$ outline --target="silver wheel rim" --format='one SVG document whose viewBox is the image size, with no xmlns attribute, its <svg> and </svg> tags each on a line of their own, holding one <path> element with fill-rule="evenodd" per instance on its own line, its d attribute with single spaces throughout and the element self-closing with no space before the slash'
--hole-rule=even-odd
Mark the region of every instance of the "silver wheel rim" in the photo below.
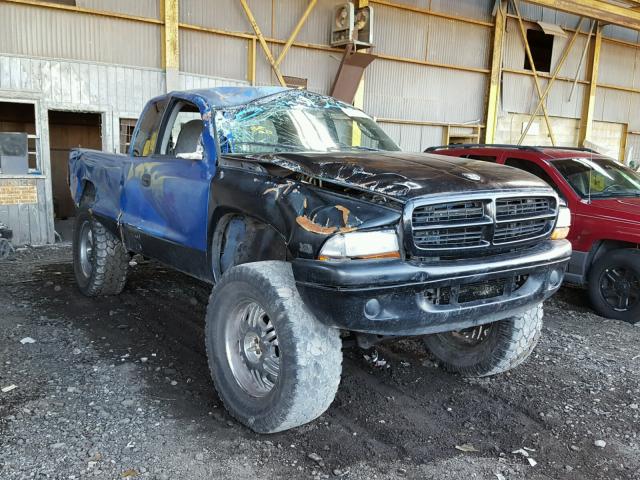
<svg viewBox="0 0 640 480">
<path fill-rule="evenodd" d="M 93 267 L 92 262 L 92 258 L 94 247 L 93 236 L 91 226 L 89 222 L 85 221 L 81 227 L 79 238 L 80 240 L 79 250 L 80 264 L 83 275 L 88 279 L 91 275 Z"/>
<path fill-rule="evenodd" d="M 234 310 L 225 328 L 225 343 L 227 359 L 232 373 L 237 383 L 245 392 L 254 397 L 260 398 L 265 396 L 273 390 L 278 381 L 280 366 L 280 352 L 275 327 L 264 309 L 256 301 L 249 300 L 244 302 Z"/>
</svg>

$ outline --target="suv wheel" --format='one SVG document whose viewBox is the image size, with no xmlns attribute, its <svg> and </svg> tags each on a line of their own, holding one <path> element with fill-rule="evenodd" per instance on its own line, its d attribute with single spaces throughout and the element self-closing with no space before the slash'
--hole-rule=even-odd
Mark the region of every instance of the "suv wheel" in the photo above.
<svg viewBox="0 0 640 480">
<path fill-rule="evenodd" d="M 74 229 L 73 242 L 73 264 L 76 281 L 81 292 L 86 296 L 115 295 L 120 294 L 126 283 L 127 274 L 130 258 L 121 241 L 94 218 L 88 209 L 84 208 L 77 213 Z"/>
<path fill-rule="evenodd" d="M 424 338 L 425 345 L 445 369 L 471 377 L 479 377 L 488 376 L 504 372 L 517 366 L 526 360 L 536 345 L 541 335 L 543 311 L 541 303 L 535 307 L 519 315 L 493 323 L 474 327 L 454 332 L 449 332 L 429 335 Z"/>
<path fill-rule="evenodd" d="M 590 299 L 595 310 L 601 315 L 610 318 L 622 320 L 632 323 L 640 322 L 640 250 L 632 249 L 620 249 L 608 252 L 591 267 L 588 278 Z"/>
<path fill-rule="evenodd" d="M 296 288 L 290 265 L 286 262 L 266 261 L 235 266 L 227 271 L 213 289 L 207 311 L 206 332 L 206 344 L 209 364 L 215 388 L 230 414 L 256 432 L 271 433 L 289 429 L 309 422 L 321 415 L 333 401 L 340 381 L 342 355 L 339 331 L 321 324 L 305 306 Z"/>
</svg>

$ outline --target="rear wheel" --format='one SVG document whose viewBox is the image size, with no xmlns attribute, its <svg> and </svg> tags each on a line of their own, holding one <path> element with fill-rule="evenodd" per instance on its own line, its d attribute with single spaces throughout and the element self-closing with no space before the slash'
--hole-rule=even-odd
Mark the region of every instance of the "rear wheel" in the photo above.
<svg viewBox="0 0 640 480">
<path fill-rule="evenodd" d="M 527 359 L 539 340 L 541 333 L 543 312 L 542 303 L 519 315 L 490 324 L 473 327 L 459 331 L 442 333 L 426 336 L 423 341 L 429 350 L 445 369 L 462 374 L 463 376 L 480 377 L 493 375 L 507 371 L 517 366 Z"/>
<path fill-rule="evenodd" d="M 640 251 L 635 249 L 620 249 L 608 252 L 591 266 L 588 279 L 590 299 L 595 310 L 601 315 L 610 318 L 622 320 L 632 323 L 640 322 Z"/>
<path fill-rule="evenodd" d="M 86 296 L 113 295 L 120 294 L 125 285 L 130 258 L 121 241 L 94 218 L 88 209 L 84 208 L 77 213 L 74 231 L 73 251 L 74 271 L 77 284 L 81 292 Z"/>
<path fill-rule="evenodd" d="M 265 261 L 236 266 L 226 271 L 213 290 L 207 311 L 206 344 L 209 363 L 215 387 L 230 414 L 256 432 L 271 433 L 289 429 L 311 421 L 321 415 L 333 401 L 340 381 L 342 355 L 339 331 L 321 324 L 306 307 L 297 291 L 290 264 L 278 261 Z"/>
</svg>

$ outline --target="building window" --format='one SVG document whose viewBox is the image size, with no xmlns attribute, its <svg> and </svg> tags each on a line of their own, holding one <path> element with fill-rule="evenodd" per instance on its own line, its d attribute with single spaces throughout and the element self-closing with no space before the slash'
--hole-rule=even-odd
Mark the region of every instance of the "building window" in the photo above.
<svg viewBox="0 0 640 480">
<path fill-rule="evenodd" d="M 36 131 L 35 114 L 35 105 L 30 103 L 0 102 L 0 133 L 19 133 L 26 134 L 27 145 L 26 148 L 26 159 L 20 160 L 13 158 L 9 159 L 8 156 L 15 156 L 5 152 L 5 148 L 0 146 L 0 173 L 2 173 L 4 163 L 6 162 L 4 174 L 9 169 L 13 170 L 18 169 L 23 173 L 40 171 L 40 147 L 39 138 Z M 10 161 L 14 165 L 7 167 Z M 20 166 L 16 166 L 14 162 L 19 162 Z"/>
<path fill-rule="evenodd" d="M 120 153 L 127 154 L 129 150 L 129 148 L 135 127 L 137 121 L 136 119 L 120 118 Z"/>
<path fill-rule="evenodd" d="M 529 45 L 536 71 L 550 73 L 554 38 L 555 37 L 540 30 L 529 29 L 527 32 L 527 41 Z M 528 55 L 525 54 L 524 70 L 533 70 L 529 61 Z"/>
</svg>

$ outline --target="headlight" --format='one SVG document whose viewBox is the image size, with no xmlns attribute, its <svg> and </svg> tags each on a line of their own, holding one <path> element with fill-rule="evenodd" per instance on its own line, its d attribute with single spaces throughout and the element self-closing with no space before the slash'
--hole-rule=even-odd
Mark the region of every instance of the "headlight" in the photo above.
<svg viewBox="0 0 640 480">
<path fill-rule="evenodd" d="M 367 259 L 400 258 L 398 238 L 396 232 L 392 230 L 385 230 L 381 231 L 361 232 L 353 232 L 333 235 L 325 242 L 320 251 L 319 260 L 358 259 Z"/>
<path fill-rule="evenodd" d="M 558 217 L 554 231 L 552 232 L 551 239 L 554 240 L 558 240 L 567 238 L 570 230 L 571 222 L 571 213 L 569 208 L 564 206 L 560 206 L 559 211 Z"/>
</svg>

